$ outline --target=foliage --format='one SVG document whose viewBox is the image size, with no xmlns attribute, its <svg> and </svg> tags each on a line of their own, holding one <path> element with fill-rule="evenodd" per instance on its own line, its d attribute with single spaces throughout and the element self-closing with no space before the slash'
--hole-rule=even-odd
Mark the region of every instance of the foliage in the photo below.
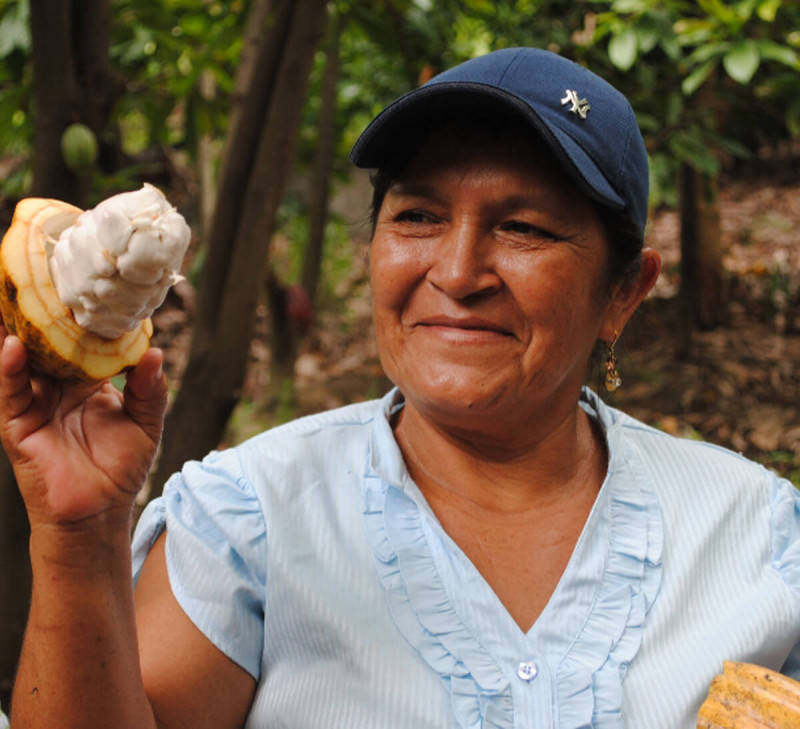
<svg viewBox="0 0 800 729">
<path fill-rule="evenodd" d="M 677 0 L 597 0 L 592 44 L 606 46 L 610 63 L 623 75 L 618 84 L 632 101 L 648 141 L 654 164 L 656 200 L 666 196 L 664 181 L 672 179 L 678 163 L 687 162 L 704 174 L 715 175 L 726 157 L 746 158 L 764 144 L 772 144 L 800 134 L 800 58 L 796 49 L 800 47 L 800 5 L 782 0 L 741 0 L 727 4 L 721 0 L 700 0 L 694 3 Z"/>
<path fill-rule="evenodd" d="M 119 135 L 122 149 L 128 156 L 135 156 L 154 146 L 182 149 L 194 157 L 198 138 L 203 134 L 222 135 L 227 125 L 233 79 L 241 48 L 242 29 L 248 7 L 247 0 L 191 2 L 187 0 L 111 0 L 113 17 L 111 57 L 114 64 L 127 81 L 126 93 L 115 109 L 114 125 L 108 131 L 107 143 Z M 29 0 L 0 0 L 0 147 L 4 156 L 17 155 L 23 160 L 28 157 L 32 145 Z M 13 198 L 24 195 L 30 181 L 26 165 L 21 165 L 16 175 L 2 181 L 2 191 Z M 117 170 L 103 170 L 98 179 L 98 185 L 126 184 L 126 176 Z M 199 79 L 207 72 L 220 92 L 216 96 L 204 94 Z"/>
<path fill-rule="evenodd" d="M 14 195 L 21 194 L 30 183 L 30 171 L 24 162 L 32 142 L 32 125 L 30 121 L 29 104 L 31 85 L 30 67 L 28 63 L 31 47 L 29 24 L 29 0 L 0 0 L 0 149 L 4 158 L 12 157 L 14 163 L 0 182 L 0 189 Z"/>
<path fill-rule="evenodd" d="M 189 0 L 112 0 L 115 23 L 111 58 L 128 80 L 128 91 L 118 109 L 118 117 L 125 133 L 125 147 L 128 152 L 138 152 L 154 144 L 185 148 L 193 157 L 201 134 L 221 135 L 226 127 L 234 75 L 241 49 L 243 27 L 248 4 L 242 0 L 227 2 L 210 0 L 200 3 Z M 200 79 L 205 72 L 211 75 L 220 93 L 215 96 L 203 94 Z"/>
</svg>

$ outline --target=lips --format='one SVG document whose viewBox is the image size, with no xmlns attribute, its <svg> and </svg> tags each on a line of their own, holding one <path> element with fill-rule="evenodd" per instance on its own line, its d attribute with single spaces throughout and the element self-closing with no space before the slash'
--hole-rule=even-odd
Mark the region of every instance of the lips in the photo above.
<svg viewBox="0 0 800 729">
<path fill-rule="evenodd" d="M 513 336 L 512 330 L 495 322 L 481 317 L 453 317 L 441 315 L 422 319 L 416 323 L 414 327 L 421 327 L 439 330 L 443 333 L 451 332 L 453 334 L 461 333 L 467 336 L 471 333 L 475 335 L 485 334 L 509 336 Z"/>
</svg>

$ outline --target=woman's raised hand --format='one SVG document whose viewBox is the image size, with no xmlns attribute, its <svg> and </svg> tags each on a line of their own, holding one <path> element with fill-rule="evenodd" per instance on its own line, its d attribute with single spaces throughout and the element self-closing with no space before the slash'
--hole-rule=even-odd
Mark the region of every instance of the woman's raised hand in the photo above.
<svg viewBox="0 0 800 729">
<path fill-rule="evenodd" d="M 59 381 L 31 372 L 23 343 L 0 327 L 0 438 L 13 467 L 33 527 L 42 524 L 72 526 L 108 512 L 129 513 L 136 495 L 146 479 L 162 433 L 167 393 L 166 381 L 162 371 L 163 356 L 159 350 L 150 349 L 137 367 L 128 373 L 124 394 L 108 382 L 90 385 Z"/>
</svg>

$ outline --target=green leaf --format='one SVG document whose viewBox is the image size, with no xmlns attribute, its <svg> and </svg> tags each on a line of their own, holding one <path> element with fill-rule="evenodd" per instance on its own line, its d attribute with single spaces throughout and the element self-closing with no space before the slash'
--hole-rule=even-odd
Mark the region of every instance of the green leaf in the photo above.
<svg viewBox="0 0 800 729">
<path fill-rule="evenodd" d="M 703 44 L 697 48 L 688 56 L 687 61 L 690 65 L 701 64 L 705 63 L 715 57 L 721 56 L 731 48 L 730 43 L 726 42 L 713 42 Z"/>
<path fill-rule="evenodd" d="M 681 87 L 684 95 L 689 96 L 693 94 L 708 78 L 718 65 L 718 60 L 715 58 L 710 60 L 696 69 L 683 80 Z"/>
<path fill-rule="evenodd" d="M 749 149 L 743 144 L 734 139 L 727 137 L 718 137 L 716 140 L 717 145 L 723 150 L 736 157 L 743 159 L 749 159 L 753 157 L 751 150 Z"/>
<path fill-rule="evenodd" d="M 661 119 L 651 114 L 638 113 L 636 116 L 637 124 L 645 136 L 647 133 L 656 134 L 663 126 Z"/>
<path fill-rule="evenodd" d="M 795 136 L 800 136 L 800 98 L 790 105 L 786 112 L 786 122 L 791 134 Z"/>
<path fill-rule="evenodd" d="M 708 175 L 713 176 L 719 173 L 720 163 L 713 151 L 698 133 L 690 131 L 678 131 L 669 138 L 668 145 L 673 154 L 681 160 L 689 164 L 698 171 Z"/>
<path fill-rule="evenodd" d="M 633 65 L 636 59 L 638 46 L 636 33 L 632 28 L 628 27 L 620 33 L 613 36 L 609 44 L 608 49 L 609 57 L 613 65 L 623 71 L 629 70 Z"/>
<path fill-rule="evenodd" d="M 645 0 L 614 0 L 612 6 L 612 10 L 617 13 L 644 13 L 649 9 L 648 4 Z"/>
<path fill-rule="evenodd" d="M 661 34 L 658 28 L 654 27 L 645 27 L 637 26 L 635 31 L 637 42 L 637 47 L 642 54 L 645 54 L 652 50 L 658 43 L 661 39 Z"/>
<path fill-rule="evenodd" d="M 757 42 L 758 46 L 758 50 L 762 59 L 774 61 L 782 63 L 792 68 L 798 69 L 800 62 L 798 55 L 793 49 L 787 46 L 766 40 L 761 40 Z"/>
<path fill-rule="evenodd" d="M 29 28 L 29 5 L 27 0 L 20 0 L 14 8 L 13 4 L 0 21 L 0 58 L 5 58 L 17 49 L 27 53 L 31 50 L 31 40 Z"/>
<path fill-rule="evenodd" d="M 761 59 L 757 43 L 751 40 L 743 40 L 736 43 L 723 57 L 723 65 L 729 76 L 741 84 L 748 84 L 759 67 Z"/>
<path fill-rule="evenodd" d="M 724 25 L 736 27 L 740 22 L 740 16 L 735 9 L 728 6 L 721 0 L 697 0 L 698 5 L 709 15 L 716 19 Z"/>
<path fill-rule="evenodd" d="M 201 38 L 209 33 L 210 21 L 207 16 L 200 14 L 189 14 L 187 13 L 180 18 L 179 25 L 181 31 L 190 37 Z"/>
<path fill-rule="evenodd" d="M 667 99 L 665 117 L 665 121 L 668 126 L 674 126 L 679 122 L 683 109 L 683 97 L 677 92 L 673 92 L 668 95 Z"/>
<path fill-rule="evenodd" d="M 465 5 L 471 10 L 480 14 L 491 16 L 495 14 L 495 7 L 491 0 L 465 0 Z"/>
<path fill-rule="evenodd" d="M 734 4 L 736 14 L 738 15 L 741 20 L 746 21 L 750 19 L 755 11 L 759 0 L 738 0 L 740 1 Z"/>
<path fill-rule="evenodd" d="M 681 49 L 676 36 L 661 38 L 660 47 L 668 58 L 674 62 L 678 62 L 682 55 Z"/>
<path fill-rule="evenodd" d="M 782 0 L 761 0 L 758 5 L 756 11 L 759 18 L 766 22 L 774 22 L 778 10 L 782 4 Z"/>
<path fill-rule="evenodd" d="M 711 20 L 706 18 L 702 19 L 684 19 L 676 21 L 673 25 L 673 30 L 676 36 L 676 42 L 682 46 L 697 46 L 695 45 L 706 43 L 715 29 L 714 24 Z"/>
</svg>

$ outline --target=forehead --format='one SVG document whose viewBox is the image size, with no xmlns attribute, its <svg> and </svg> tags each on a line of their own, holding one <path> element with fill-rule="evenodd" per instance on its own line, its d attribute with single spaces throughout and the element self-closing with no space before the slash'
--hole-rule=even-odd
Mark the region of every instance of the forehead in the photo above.
<svg viewBox="0 0 800 729">
<path fill-rule="evenodd" d="M 563 170 L 545 143 L 527 129 L 506 126 L 495 129 L 479 126 L 451 124 L 432 132 L 413 154 L 404 169 L 395 175 L 387 194 L 404 194 L 410 191 L 435 190 L 437 185 L 456 183 L 488 197 L 502 197 L 506 195 L 523 195 L 540 201 L 542 205 L 560 207 L 573 213 L 595 217 L 593 205 Z"/>
</svg>

